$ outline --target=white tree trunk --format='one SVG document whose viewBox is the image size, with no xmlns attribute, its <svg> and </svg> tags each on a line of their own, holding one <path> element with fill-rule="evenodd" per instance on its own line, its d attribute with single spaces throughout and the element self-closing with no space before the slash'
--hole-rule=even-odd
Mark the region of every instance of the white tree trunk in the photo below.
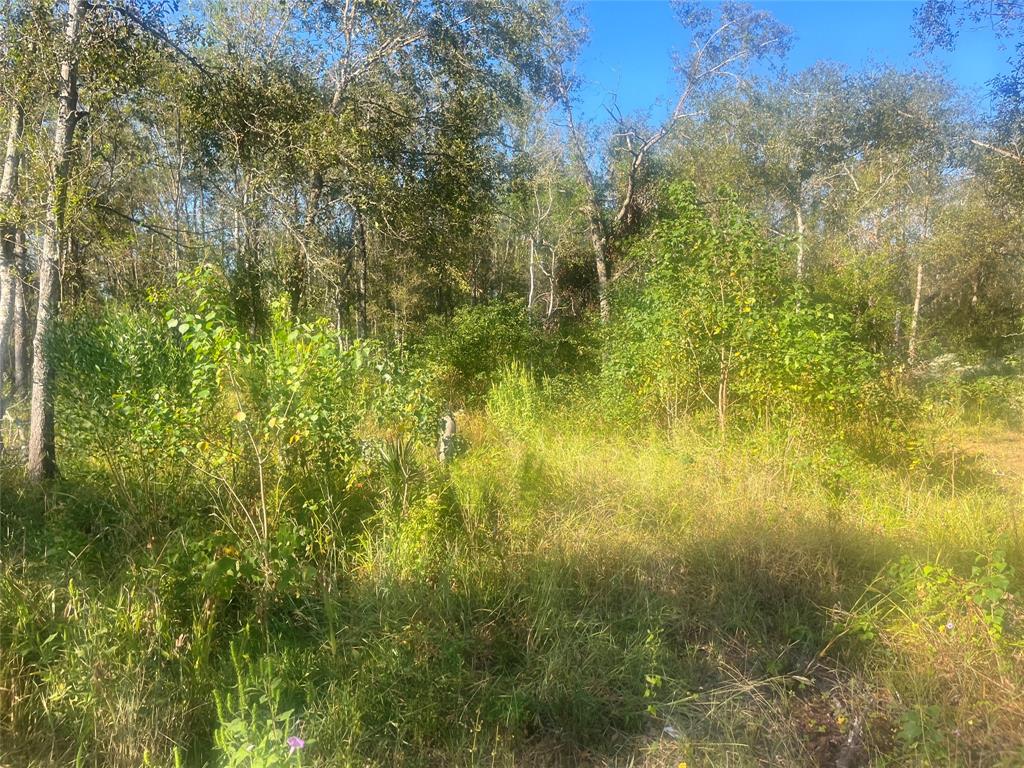
<svg viewBox="0 0 1024 768">
<path fill-rule="evenodd" d="M 18 229 L 16 235 L 15 258 L 15 269 L 16 273 L 15 282 L 13 334 L 13 355 L 14 363 L 13 378 L 15 391 L 20 395 L 25 393 L 28 388 L 28 365 L 26 344 L 27 336 L 28 310 L 25 292 L 27 258 L 24 229 Z"/>
<path fill-rule="evenodd" d="M 536 254 L 535 241 L 533 235 L 529 239 L 529 279 L 528 304 L 528 311 L 532 311 L 535 293 L 535 270 Z"/>
<path fill-rule="evenodd" d="M 39 292 L 33 348 L 33 359 L 28 471 L 31 477 L 38 480 L 53 477 L 56 473 L 53 388 L 51 361 L 49 357 L 49 339 L 58 310 L 60 249 L 67 239 L 65 223 L 67 204 L 67 190 L 74 133 L 79 118 L 78 91 L 78 52 L 82 16 L 86 6 L 84 0 L 69 0 L 65 26 L 65 46 L 62 52 L 58 114 L 55 128 L 51 175 L 49 184 L 43 242 L 39 260 Z"/>
<path fill-rule="evenodd" d="M 7 344 L 10 337 L 14 319 L 16 283 L 15 253 L 16 223 L 12 210 L 16 195 L 21 137 L 24 125 L 24 114 L 20 103 L 14 103 L 11 111 L 2 178 L 0 182 L 0 418 L 4 412 L 4 401 L 5 367 L 7 356 Z"/>
<path fill-rule="evenodd" d="M 796 272 L 797 280 L 803 280 L 805 272 L 805 262 L 804 239 L 805 229 L 801 207 L 799 203 L 794 206 L 796 222 L 797 238 L 797 253 Z"/>
<path fill-rule="evenodd" d="M 591 216 L 591 237 L 595 258 L 595 264 L 598 281 L 599 303 L 600 316 L 602 323 L 608 324 L 611 315 L 609 291 L 610 285 L 610 272 L 607 239 L 599 222 L 600 215 L 596 208 L 596 203 L 592 203 L 593 210 Z"/>
<path fill-rule="evenodd" d="M 546 315 L 549 319 L 553 317 L 557 306 L 557 292 L 558 288 L 557 275 L 557 247 L 552 246 L 551 249 L 551 254 L 550 271 L 548 275 L 549 281 L 548 306 Z"/>
<path fill-rule="evenodd" d="M 923 263 L 920 259 L 917 265 L 915 295 L 908 340 L 908 363 L 912 366 L 916 363 L 918 351 L 918 334 L 920 310 L 923 282 Z"/>
</svg>

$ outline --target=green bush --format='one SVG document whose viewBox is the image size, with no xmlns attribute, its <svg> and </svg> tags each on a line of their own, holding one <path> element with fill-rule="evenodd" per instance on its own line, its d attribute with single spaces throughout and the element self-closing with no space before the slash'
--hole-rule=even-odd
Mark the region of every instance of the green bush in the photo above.
<svg viewBox="0 0 1024 768">
<path fill-rule="evenodd" d="M 586 361 L 588 343 L 583 328 L 570 327 L 563 331 L 547 331 L 527 312 L 524 302 L 517 300 L 501 300 L 479 305 L 462 307 L 449 318 L 439 318 L 432 321 L 424 335 L 415 345 L 411 353 L 417 365 L 429 373 L 437 397 L 458 406 L 481 406 L 489 388 L 501 375 L 506 366 L 517 363 L 533 370 L 552 374 L 577 368 Z"/>
<path fill-rule="evenodd" d="M 833 421 L 861 414 L 869 400 L 875 405 L 887 395 L 880 386 L 880 361 L 854 340 L 849 319 L 832 307 L 816 302 L 801 286 L 786 278 L 784 251 L 761 234 L 751 216 L 728 198 L 713 210 L 699 203 L 691 186 L 676 185 L 670 191 L 671 212 L 646 239 L 636 245 L 631 258 L 650 262 L 645 281 L 619 291 L 603 348 L 602 375 L 606 400 L 627 417 L 641 412 L 671 424 L 682 415 L 711 406 L 723 420 L 737 408 L 748 414 L 797 413 Z"/>
<path fill-rule="evenodd" d="M 965 379 L 957 375 L 948 375 L 927 383 L 924 388 L 924 396 L 929 410 L 943 412 L 954 418 L 969 417 L 974 420 L 995 419 L 1015 428 L 1024 423 L 1024 378 L 1017 374 L 1003 375 L 986 375 Z"/>
</svg>

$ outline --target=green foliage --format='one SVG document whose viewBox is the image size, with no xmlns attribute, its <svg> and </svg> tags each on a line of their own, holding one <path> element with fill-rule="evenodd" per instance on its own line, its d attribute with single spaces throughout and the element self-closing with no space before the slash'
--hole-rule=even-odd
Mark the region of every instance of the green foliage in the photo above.
<svg viewBox="0 0 1024 768">
<path fill-rule="evenodd" d="M 1015 366 L 962 366 L 946 355 L 923 365 L 923 408 L 908 391 L 919 382 L 901 367 L 912 317 L 918 361 L 954 348 L 965 361 L 1012 354 L 1021 329 L 1019 83 L 1004 77 L 991 135 L 960 125 L 954 91 L 939 77 L 880 68 L 851 74 L 828 64 L 798 76 L 732 87 L 754 61 L 786 49 L 790 34 L 767 13 L 738 2 L 673 4 L 695 42 L 677 110 L 661 128 L 616 113 L 601 163 L 583 125 L 553 126 L 549 100 L 573 105 L 572 60 L 584 30 L 557 0 L 417 3 L 200 3 L 171 35 L 162 3 L 83 4 L 79 40 L 59 46 L 63 5 L 14 3 L 0 18 L 13 58 L 0 64 L 7 98 L 26 109 L 25 174 L 3 210 L 30 246 L 43 230 L 60 242 L 62 311 L 52 340 L 61 477 L 29 483 L 8 451 L 0 452 L 0 765 L 100 768 L 327 765 L 764 765 L 1016 765 L 1024 763 L 1024 623 L 1019 522 L 1024 387 Z M 66 163 L 46 174 L 59 73 L 90 109 Z M 927 1 L 918 19 L 925 37 L 949 44 L 955 7 Z M 611 323 L 593 324 L 596 258 L 610 267 Z M 460 450 L 437 462 L 437 417 L 458 407 Z M 671 183 L 684 176 L 742 187 L 735 194 Z M 0 425 L 6 439 L 29 404 L 17 401 Z M 967 134 L 983 157 L 950 151 Z M 966 18 L 982 19 L 985 5 L 968 0 Z"/>
<path fill-rule="evenodd" d="M 1006 620 L 1006 608 L 1018 598 L 1009 590 L 1014 577 L 1013 568 L 1007 564 L 1005 552 L 997 551 L 989 555 L 979 555 L 967 578 L 958 575 L 953 569 L 934 564 L 921 564 L 906 557 L 891 567 L 888 576 L 894 588 L 886 594 L 885 602 L 897 600 L 913 606 L 913 613 L 941 632 L 963 631 L 976 621 L 995 643 L 1003 640 Z"/>
<path fill-rule="evenodd" d="M 524 304 L 518 300 L 500 300 L 458 309 L 452 317 L 432 321 L 423 339 L 416 345 L 413 354 L 419 365 L 428 371 L 439 399 L 470 405 L 480 404 L 494 381 L 500 377 L 507 365 L 516 364 L 553 373 L 579 364 L 582 353 L 573 338 L 557 336 L 542 329 L 527 312 Z"/>
<path fill-rule="evenodd" d="M 841 634 L 851 638 L 860 664 L 879 671 L 887 687 L 899 698 L 897 737 L 908 754 L 919 754 L 924 763 L 965 764 L 967 756 L 992 738 L 1006 732 L 1020 711 L 1011 681 L 1019 680 L 1020 668 L 1013 658 L 1024 639 L 1016 576 L 1003 551 L 998 549 L 977 556 L 970 569 L 904 556 L 888 567 L 844 621 Z M 964 690 L 986 690 L 991 680 L 998 680 L 997 689 L 969 702 L 964 699 Z M 1020 746 L 1007 745 L 1006 758 L 1012 763 L 1020 754 Z"/>
<path fill-rule="evenodd" d="M 904 350 L 895 348 L 894 330 L 898 321 L 905 325 L 909 313 L 902 295 L 893 293 L 892 286 L 900 283 L 903 272 L 891 253 L 884 252 L 857 254 L 839 244 L 829 244 L 832 253 L 840 264 L 836 269 L 817 277 L 814 288 L 850 320 L 850 331 L 856 342 L 881 356 L 899 358 Z M 900 331 L 905 334 L 905 328 Z"/>
<path fill-rule="evenodd" d="M 488 411 L 459 417 L 471 447 L 441 469 L 430 448 L 396 428 L 358 459 L 343 491 L 300 476 L 301 487 L 269 506 L 268 533 L 246 532 L 247 514 L 231 500 L 246 484 L 210 483 L 211 515 L 168 506 L 142 538 L 131 533 L 131 520 L 154 499 L 138 481 L 118 492 L 108 471 L 63 478 L 52 493 L 2 477 L 4 510 L 13 514 L 0 533 L 0 755 L 15 766 L 45 755 L 87 766 L 312 764 L 517 765 L 537 755 L 570 763 L 652 748 L 647 733 L 671 725 L 679 735 L 656 745 L 672 766 L 711 744 L 742 742 L 745 765 L 774 748 L 787 765 L 801 766 L 820 726 L 842 741 L 860 716 L 870 759 L 915 765 L 995 763 L 1017 749 L 1024 674 L 1020 668 L 1019 549 L 1009 528 L 1018 500 L 992 484 L 959 484 L 954 497 L 923 470 L 875 465 L 813 425 L 744 431 L 713 441 L 695 427 L 628 437 L 608 431 L 595 407 L 550 409 L 546 390 L 525 368 L 510 365 L 488 398 Z M 824 685 L 837 710 L 819 723 L 805 720 Z M 259 494 L 244 497 L 249 515 L 260 515 Z M 290 736 L 309 743 L 290 756 Z"/>
<path fill-rule="evenodd" d="M 604 348 L 603 374 L 610 397 L 670 423 L 710 403 L 724 415 L 735 404 L 750 413 L 798 413 L 835 422 L 862 413 L 869 402 L 875 405 L 885 394 L 878 389 L 879 361 L 853 340 L 849 320 L 835 309 L 819 302 L 787 278 L 782 265 L 784 251 L 764 238 L 749 215 L 728 198 L 711 211 L 700 203 L 690 186 L 674 186 L 669 193 L 673 211 L 635 251 L 633 258 L 651 264 L 643 283 L 621 293 Z"/>
<path fill-rule="evenodd" d="M 945 413 L 956 419 L 968 418 L 977 421 L 998 419 L 1015 428 L 1019 428 L 1024 422 L 1024 380 L 1018 375 L 969 375 L 974 372 L 969 368 L 962 372 L 941 372 L 938 377 L 924 384 L 925 407 L 930 411 Z"/>
<path fill-rule="evenodd" d="M 302 751 L 306 743 L 296 734 L 296 720 L 292 711 L 282 708 L 282 679 L 273 671 L 271 659 L 264 657 L 254 663 L 244 657 L 235 644 L 231 644 L 230 658 L 236 678 L 235 689 L 216 695 L 216 708 L 219 724 L 213 735 L 214 746 L 222 759 L 218 764 L 228 768 L 280 768 L 284 766 L 302 764 Z M 289 739 L 293 739 L 296 749 L 289 746 Z"/>
<path fill-rule="evenodd" d="M 527 437 L 536 426 L 542 407 L 542 394 L 539 386 L 533 375 L 519 363 L 513 362 L 501 371 L 500 375 L 487 394 L 486 411 L 497 427 L 511 436 Z"/>
<path fill-rule="evenodd" d="M 362 454 L 362 442 L 375 434 L 406 433 L 430 440 L 437 410 L 427 393 L 424 375 L 408 371 L 378 343 L 359 341 L 344 347 L 326 321 L 298 325 L 288 319 L 283 300 L 275 303 L 267 336 L 262 341 L 245 338 L 234 322 L 224 288 L 209 269 L 184 276 L 176 292 L 152 295 L 145 308 L 111 307 L 100 317 L 79 315 L 63 325 L 54 353 L 60 371 L 58 396 L 70 431 L 77 437 L 72 447 L 83 462 L 102 458 L 128 472 L 187 466 L 208 477 L 271 470 L 282 480 L 310 474 L 337 475 L 343 486 L 347 473 Z"/>
</svg>

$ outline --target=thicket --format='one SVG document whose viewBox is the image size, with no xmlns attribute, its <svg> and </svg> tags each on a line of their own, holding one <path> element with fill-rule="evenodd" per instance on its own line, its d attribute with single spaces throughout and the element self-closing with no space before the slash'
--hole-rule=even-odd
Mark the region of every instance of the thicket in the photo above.
<svg viewBox="0 0 1024 768">
<path fill-rule="evenodd" d="M 675 185 L 669 190 L 667 210 L 649 235 L 633 247 L 632 261 L 642 263 L 643 280 L 623 291 L 603 348 L 602 373 L 609 401 L 626 410 L 624 420 L 633 421 L 639 411 L 668 424 L 709 406 L 716 411 L 722 429 L 735 411 L 748 418 L 801 415 L 835 426 L 850 424 L 855 413 L 884 419 L 894 406 L 895 388 L 886 389 L 882 376 L 884 361 L 857 341 L 851 319 L 837 307 L 812 295 L 787 269 L 789 250 L 767 238 L 754 218 L 725 192 L 714 206 L 701 203 L 691 185 Z"/>
<path fill-rule="evenodd" d="M 985 414 L 1016 402 L 1013 386 L 977 382 L 905 394 L 880 358 L 855 342 L 849 320 L 785 275 L 782 253 L 732 201 L 703 206 L 690 188 L 676 187 L 662 222 L 634 249 L 647 277 L 616 292 L 608 331 L 558 335 L 529 320 L 522 305 L 503 302 L 467 308 L 408 347 L 341 338 L 326 322 L 295 323 L 281 301 L 272 303 L 266 335 L 252 337 L 232 314 L 230 288 L 211 269 L 198 269 L 137 305 L 117 303 L 67 316 L 54 339 L 65 478 L 51 488 L 24 484 L 4 465 L 3 587 L 0 593 L 0 656 L 3 754 L 16 764 L 193 765 L 574 763 L 646 750 L 652 763 L 725 759 L 756 764 L 766 750 L 795 765 L 842 756 L 844 739 L 856 742 L 857 755 L 914 762 L 1011 760 L 1020 755 L 1021 630 L 1011 497 L 927 441 L 929 423 L 964 423 L 966 401 Z M 463 454 L 446 467 L 434 455 L 437 418 L 462 403 Z M 864 455 L 865 421 L 890 441 L 888 469 Z M 703 430 L 704 414 L 720 414 L 724 396 L 724 433 Z M 687 737 L 644 740 L 667 727 Z"/>
<path fill-rule="evenodd" d="M 582 18 L 559 0 L 211 3 L 15 2 L 0 9 L 0 95 L 6 132 L 0 216 L 0 765 L 23 767 L 491 766 L 1024 765 L 1024 612 L 1021 607 L 1022 299 L 1021 50 L 993 85 L 994 113 L 972 116 L 965 93 L 935 73 L 822 63 L 800 73 L 776 75 L 792 36 L 768 11 L 735 2 L 671 4 L 690 49 L 679 53 L 670 109 L 590 119 L 580 111 Z M 926 1 L 914 17 L 924 47 L 953 44 L 958 24 L 983 22 L 1006 41 L 1021 30 L 1014 3 Z M 438 419 L 454 414 L 459 437 L 438 461 Z"/>
</svg>

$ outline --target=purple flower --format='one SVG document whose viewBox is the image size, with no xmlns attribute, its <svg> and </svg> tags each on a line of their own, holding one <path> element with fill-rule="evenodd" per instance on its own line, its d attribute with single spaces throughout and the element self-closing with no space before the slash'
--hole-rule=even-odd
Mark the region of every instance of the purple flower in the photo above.
<svg viewBox="0 0 1024 768">
<path fill-rule="evenodd" d="M 289 756 L 302 749 L 306 745 L 303 739 L 297 736 L 292 736 L 287 739 L 287 744 L 290 748 L 289 752 Z"/>
<path fill-rule="evenodd" d="M 948 631 L 952 631 L 954 628 L 954 624 L 952 620 L 948 620 L 945 626 L 947 630 Z"/>
</svg>

